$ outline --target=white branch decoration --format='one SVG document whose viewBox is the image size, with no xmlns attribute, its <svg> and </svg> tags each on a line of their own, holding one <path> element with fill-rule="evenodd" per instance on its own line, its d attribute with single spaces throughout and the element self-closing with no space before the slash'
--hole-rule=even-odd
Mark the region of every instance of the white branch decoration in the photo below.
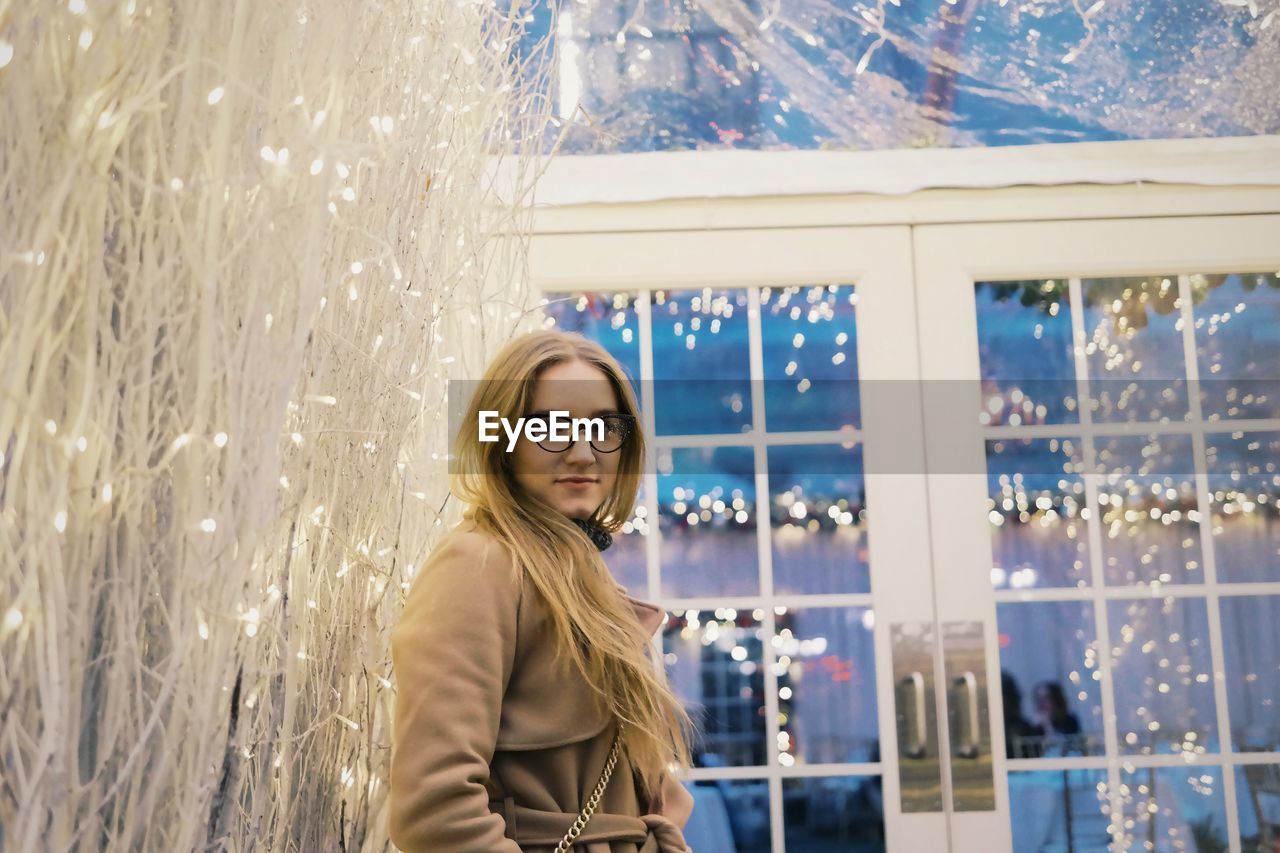
<svg viewBox="0 0 1280 853">
<path fill-rule="evenodd" d="M 176 3 L 149 0 L 0 0 L 0 845 L 9 850 L 384 850 L 390 695 L 388 632 L 413 571 L 454 509 L 446 504 L 444 397 L 448 377 L 476 376 L 494 349 L 541 320 L 524 271 L 531 210 L 521 203 L 543 165 L 548 116 L 540 89 L 551 45 L 516 51 L 529 9 L 472 0 Z M 517 178 L 514 197 L 498 198 L 489 182 L 498 156 Z"/>
</svg>

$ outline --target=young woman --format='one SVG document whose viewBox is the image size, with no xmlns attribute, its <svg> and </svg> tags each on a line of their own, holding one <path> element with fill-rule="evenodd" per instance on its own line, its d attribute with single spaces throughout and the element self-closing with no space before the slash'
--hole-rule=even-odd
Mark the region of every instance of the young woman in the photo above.
<svg viewBox="0 0 1280 853">
<path fill-rule="evenodd" d="M 600 555 L 634 507 L 645 451 L 634 393 L 620 366 L 602 347 L 576 334 L 541 330 L 513 340 L 493 359 L 473 395 L 456 438 L 450 478 L 451 492 L 468 506 L 461 522 L 440 540 L 414 582 L 391 638 L 397 688 L 391 765 L 389 829 L 392 842 L 409 853 L 549 853 L 558 849 L 586 853 L 689 853 L 682 832 L 694 801 L 675 775 L 690 763 L 688 738 L 697 735 L 695 726 L 646 652 L 666 613 L 654 604 L 631 597 L 612 577 Z M 518 439 L 510 453 L 507 433 L 500 427 L 498 442 L 480 441 L 480 412 L 493 412 L 508 421 L 566 411 L 570 418 L 602 418 L 604 435 L 572 441 Z"/>
</svg>

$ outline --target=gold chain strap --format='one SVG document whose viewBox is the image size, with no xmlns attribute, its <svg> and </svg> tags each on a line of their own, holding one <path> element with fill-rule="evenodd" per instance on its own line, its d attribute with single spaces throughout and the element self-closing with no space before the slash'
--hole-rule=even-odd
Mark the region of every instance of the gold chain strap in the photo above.
<svg viewBox="0 0 1280 853">
<path fill-rule="evenodd" d="M 619 723 L 606 765 L 596 786 L 586 805 L 557 846 L 556 853 L 568 853 L 577 837 L 586 826 L 598 805 L 601 797 L 607 785 L 616 763 L 620 741 L 620 737 L 623 726 Z"/>
</svg>

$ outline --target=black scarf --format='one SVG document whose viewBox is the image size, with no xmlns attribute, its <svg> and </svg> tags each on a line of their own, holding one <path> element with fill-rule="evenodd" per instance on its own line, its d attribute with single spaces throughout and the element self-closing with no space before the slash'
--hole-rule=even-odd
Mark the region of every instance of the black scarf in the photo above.
<svg viewBox="0 0 1280 853">
<path fill-rule="evenodd" d="M 591 540 L 600 552 L 609 548 L 612 543 L 612 537 L 610 533 L 597 523 L 588 520 L 576 518 L 571 518 L 571 521 L 581 529 Z"/>
</svg>

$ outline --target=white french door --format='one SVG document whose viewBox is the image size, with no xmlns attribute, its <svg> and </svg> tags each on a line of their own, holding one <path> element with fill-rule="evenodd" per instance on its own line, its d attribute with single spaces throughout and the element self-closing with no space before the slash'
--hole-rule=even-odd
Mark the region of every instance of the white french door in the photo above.
<svg viewBox="0 0 1280 853">
<path fill-rule="evenodd" d="M 929 522 L 938 623 L 972 628 L 994 746 L 992 766 L 978 769 L 956 741 L 956 724 L 943 731 L 953 789 L 994 775 L 995 808 L 951 806 L 951 850 L 1185 850 L 1276 850 L 1280 795 L 1280 469 L 1280 216 L 1259 215 L 919 227 L 913 232 L 927 454 Z M 948 665 L 948 693 L 956 702 L 969 664 Z"/>
<path fill-rule="evenodd" d="M 706 726 L 692 781 L 696 810 L 685 835 L 695 849 L 708 851 L 941 850 L 947 845 L 937 735 L 921 733 L 936 721 L 936 709 L 913 718 L 908 791 L 900 784 L 892 633 L 906 627 L 905 645 L 926 648 L 926 661 L 907 664 L 930 672 L 934 622 L 929 543 L 922 513 L 926 500 L 909 228 L 893 226 L 538 236 L 530 264 L 555 323 L 604 343 L 634 376 L 653 453 L 636 517 L 605 556 L 617 578 L 632 591 L 661 603 L 672 616 L 659 641 L 674 685 Z"/>
<path fill-rule="evenodd" d="M 662 604 L 672 616 L 656 642 L 678 691 L 707 724 L 692 780 L 696 809 L 686 834 L 697 851 L 1076 851 L 1116 849 L 1263 850 L 1279 817 L 1280 543 L 1275 510 L 1280 490 L 1280 217 L 1262 215 L 1132 220 L 541 234 L 533 239 L 530 268 L 556 325 L 601 340 L 633 375 L 652 452 L 638 511 L 605 559 L 627 588 Z"/>
</svg>

